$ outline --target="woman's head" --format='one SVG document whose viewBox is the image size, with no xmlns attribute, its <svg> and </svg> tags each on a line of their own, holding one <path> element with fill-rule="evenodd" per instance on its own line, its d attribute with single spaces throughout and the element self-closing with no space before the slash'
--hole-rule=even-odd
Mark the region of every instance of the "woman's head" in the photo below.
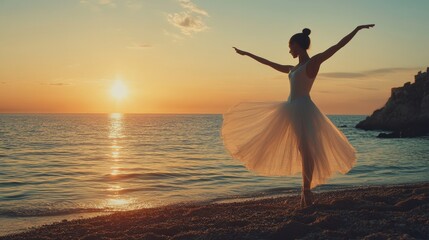
<svg viewBox="0 0 429 240">
<path fill-rule="evenodd" d="M 289 44 L 290 52 L 295 59 L 303 49 L 304 51 L 308 49 L 310 45 L 310 40 L 309 36 L 311 32 L 311 30 L 307 28 L 304 28 L 301 33 L 294 34 L 290 39 Z"/>
</svg>

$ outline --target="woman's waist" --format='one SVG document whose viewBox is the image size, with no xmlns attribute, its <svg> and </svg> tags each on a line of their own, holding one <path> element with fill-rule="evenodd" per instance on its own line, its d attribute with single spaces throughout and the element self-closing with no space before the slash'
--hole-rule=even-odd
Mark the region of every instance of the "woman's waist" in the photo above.
<svg viewBox="0 0 429 240">
<path fill-rule="evenodd" d="M 299 95 L 295 95 L 291 94 L 290 96 L 289 94 L 288 101 L 291 102 L 299 100 L 311 100 L 311 98 L 309 94 Z"/>
</svg>

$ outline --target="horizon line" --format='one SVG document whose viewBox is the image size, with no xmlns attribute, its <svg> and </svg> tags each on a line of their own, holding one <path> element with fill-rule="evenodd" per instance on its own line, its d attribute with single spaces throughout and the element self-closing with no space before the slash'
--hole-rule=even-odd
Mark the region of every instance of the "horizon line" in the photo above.
<svg viewBox="0 0 429 240">
<path fill-rule="evenodd" d="M 34 115 L 38 114 L 42 115 L 43 114 L 49 115 L 60 114 L 85 114 L 89 115 L 92 114 L 96 115 L 97 114 L 101 115 L 104 114 L 113 114 L 134 115 L 222 115 L 225 113 L 178 113 L 170 112 L 172 113 L 164 112 L 159 113 L 153 112 L 149 113 L 139 112 L 129 112 L 125 113 L 121 112 L 0 112 L 0 115 L 7 114 L 34 114 Z M 367 114 L 356 114 L 336 113 L 330 113 L 324 115 L 336 115 L 355 116 L 371 116 Z"/>
</svg>

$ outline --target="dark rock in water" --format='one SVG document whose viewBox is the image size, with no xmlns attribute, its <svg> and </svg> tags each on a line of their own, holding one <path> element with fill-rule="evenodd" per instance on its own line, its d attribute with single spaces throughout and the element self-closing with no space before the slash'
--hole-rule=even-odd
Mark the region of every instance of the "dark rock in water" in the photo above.
<svg viewBox="0 0 429 240">
<path fill-rule="evenodd" d="M 348 126 L 346 125 L 342 125 L 338 127 L 344 128 Z"/>
<path fill-rule="evenodd" d="M 364 120 L 358 123 L 355 127 L 360 129 L 369 130 L 377 130 L 390 131 L 393 133 L 380 133 L 377 137 L 384 138 L 411 137 L 423 136 L 429 134 L 429 66 L 426 73 L 419 72 L 415 77 L 415 83 L 406 82 L 403 87 L 392 88 L 390 97 L 384 107 L 376 110 Z"/>
<path fill-rule="evenodd" d="M 378 134 L 377 138 L 401 138 L 401 136 L 400 132 L 392 132 L 390 133 L 382 133 Z"/>
</svg>

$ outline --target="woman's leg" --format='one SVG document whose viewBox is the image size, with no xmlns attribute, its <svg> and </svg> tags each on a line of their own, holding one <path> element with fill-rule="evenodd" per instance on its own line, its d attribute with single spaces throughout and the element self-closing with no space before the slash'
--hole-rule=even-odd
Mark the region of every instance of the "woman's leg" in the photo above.
<svg viewBox="0 0 429 240">
<path fill-rule="evenodd" d="M 312 179 L 314 167 L 313 159 L 311 159 L 308 155 L 307 157 L 303 159 L 302 166 L 303 187 L 304 189 L 308 189 L 309 190 L 311 186 Z"/>
<path fill-rule="evenodd" d="M 301 199 L 301 206 L 304 207 L 312 204 L 313 202 L 313 198 L 311 190 L 310 190 L 312 179 L 314 167 L 314 162 L 312 156 L 311 156 L 309 148 L 304 144 L 299 148 L 302 158 L 302 171 L 303 185 Z"/>
</svg>

